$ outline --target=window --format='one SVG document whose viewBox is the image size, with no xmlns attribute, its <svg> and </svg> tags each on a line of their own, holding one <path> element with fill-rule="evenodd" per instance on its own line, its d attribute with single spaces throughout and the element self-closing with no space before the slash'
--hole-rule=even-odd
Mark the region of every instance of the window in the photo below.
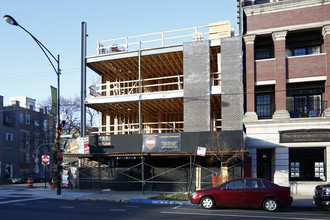
<svg viewBox="0 0 330 220">
<path fill-rule="evenodd" d="M 252 189 L 263 188 L 263 183 L 262 185 L 261 181 L 253 180 L 246 180 L 246 187 L 244 188 L 248 189 Z M 259 185 L 258 183 L 259 181 Z"/>
<path fill-rule="evenodd" d="M 24 142 L 25 138 L 25 133 L 24 132 L 20 132 L 19 135 L 19 148 L 24 149 L 25 147 L 25 140 Z"/>
<path fill-rule="evenodd" d="M 290 50 L 291 52 L 291 56 L 300 56 L 304 55 L 319 54 L 321 53 L 321 46 L 313 46 L 309 47 L 295 48 Z"/>
<path fill-rule="evenodd" d="M 266 35 L 268 36 L 256 36 L 254 47 L 255 60 L 264 59 L 274 58 L 274 44 L 271 35 Z"/>
<path fill-rule="evenodd" d="M 13 134 L 11 133 L 6 133 L 6 141 L 13 141 Z"/>
<path fill-rule="evenodd" d="M 23 113 L 19 113 L 19 120 L 20 124 L 23 124 L 24 122 L 24 114 Z"/>
<path fill-rule="evenodd" d="M 260 49 L 256 49 L 255 52 L 255 59 L 257 60 L 262 59 L 266 59 L 273 58 L 273 51 L 269 48 L 258 48 Z"/>
<path fill-rule="evenodd" d="M 324 148 L 289 148 L 289 181 L 324 181 L 326 178 L 326 167 L 324 161 Z"/>
<path fill-rule="evenodd" d="M 30 140 L 31 142 L 30 137 L 28 134 L 26 134 L 24 142 L 25 144 L 25 148 L 30 149 Z"/>
<path fill-rule="evenodd" d="M 292 118 L 309 117 L 317 117 L 321 116 L 324 107 L 322 105 L 322 91 L 324 90 L 318 89 L 312 89 L 308 90 L 302 90 L 290 91 L 288 92 L 287 103 L 287 109 L 290 114 L 291 119 Z"/>
<path fill-rule="evenodd" d="M 47 132 L 48 130 L 48 122 L 49 121 L 45 120 L 43 122 L 43 128 L 44 132 Z"/>
<path fill-rule="evenodd" d="M 273 188 L 270 184 L 264 181 L 262 181 L 262 182 L 264 186 L 264 188 Z"/>
<path fill-rule="evenodd" d="M 245 188 L 248 189 L 255 189 L 268 188 L 272 188 L 272 186 L 266 182 L 265 181 L 257 180 L 246 180 L 246 184 Z"/>
<path fill-rule="evenodd" d="M 5 118 L 6 122 L 7 123 L 12 123 L 13 120 L 12 115 L 6 115 L 6 120 Z"/>
<path fill-rule="evenodd" d="M 258 94 L 260 95 L 256 95 L 256 112 L 259 118 L 271 118 L 273 113 L 273 109 L 272 98 L 271 94 Z"/>
<path fill-rule="evenodd" d="M 40 135 L 39 134 L 35 134 L 34 136 L 34 140 L 33 140 L 35 147 L 36 150 L 37 148 L 41 143 L 40 140 Z"/>
<path fill-rule="evenodd" d="M 227 190 L 238 189 L 243 189 L 244 187 L 244 180 L 235 180 L 237 181 L 233 181 L 229 183 L 224 186 Z"/>
<path fill-rule="evenodd" d="M 30 115 L 28 114 L 26 114 L 26 124 L 29 125 L 30 125 Z"/>
<path fill-rule="evenodd" d="M 25 161 L 26 163 L 30 163 L 30 155 L 31 154 L 27 153 L 25 155 Z"/>
<path fill-rule="evenodd" d="M 269 0 L 255 0 L 255 4 L 261 4 L 268 3 L 271 1 Z"/>
<path fill-rule="evenodd" d="M 288 55 L 291 56 L 301 56 L 305 55 L 318 54 L 322 53 L 323 36 L 319 30 L 315 30 L 315 31 L 304 32 L 303 34 L 300 32 L 289 32 L 287 36 L 286 45 L 286 47 L 289 51 Z"/>
</svg>

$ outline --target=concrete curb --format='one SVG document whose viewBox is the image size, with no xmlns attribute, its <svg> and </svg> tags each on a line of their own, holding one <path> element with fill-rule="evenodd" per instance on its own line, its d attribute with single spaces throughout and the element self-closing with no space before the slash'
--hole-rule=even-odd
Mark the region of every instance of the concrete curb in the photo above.
<svg viewBox="0 0 330 220">
<path fill-rule="evenodd" d="M 144 199 L 132 198 L 128 201 L 131 203 L 138 203 L 161 204 L 179 205 L 193 205 L 188 201 L 181 201 L 165 200 L 160 200 Z"/>
</svg>

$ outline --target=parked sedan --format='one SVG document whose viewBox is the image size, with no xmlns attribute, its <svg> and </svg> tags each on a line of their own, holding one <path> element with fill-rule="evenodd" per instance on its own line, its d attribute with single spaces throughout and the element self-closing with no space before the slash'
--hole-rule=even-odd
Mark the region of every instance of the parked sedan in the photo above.
<svg viewBox="0 0 330 220">
<path fill-rule="evenodd" d="M 43 182 L 45 177 L 44 174 L 36 173 L 28 173 L 30 174 L 26 174 L 18 178 L 14 178 L 12 179 L 12 183 L 26 183 L 28 179 L 29 178 L 33 178 L 33 182 Z"/>
<path fill-rule="evenodd" d="M 191 203 L 196 204 L 201 204 L 202 207 L 206 209 L 210 209 L 216 206 L 219 207 L 242 207 L 259 208 L 263 208 L 267 211 L 273 212 L 278 210 L 279 206 L 291 205 L 293 199 L 290 194 L 290 188 L 277 185 L 268 181 L 263 179 L 251 178 L 240 178 L 231 180 L 217 187 L 211 189 L 201 190 L 196 192 L 191 195 L 190 199 Z"/>
<path fill-rule="evenodd" d="M 323 185 L 319 185 L 315 187 L 313 199 L 313 203 L 319 208 L 324 208 L 330 211 L 330 184 L 325 184 Z"/>
</svg>

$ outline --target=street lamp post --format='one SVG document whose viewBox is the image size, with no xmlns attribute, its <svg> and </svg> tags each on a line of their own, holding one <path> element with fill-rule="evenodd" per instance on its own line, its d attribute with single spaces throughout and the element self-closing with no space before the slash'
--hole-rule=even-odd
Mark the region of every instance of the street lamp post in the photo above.
<svg viewBox="0 0 330 220">
<path fill-rule="evenodd" d="M 57 125 L 57 129 L 58 131 L 56 135 L 58 141 L 59 138 L 60 132 L 60 125 L 61 127 L 60 120 L 60 76 L 61 72 L 60 67 L 60 55 L 57 56 L 57 58 L 34 36 L 17 22 L 14 18 L 8 15 L 4 15 L 3 17 L 6 22 L 11 25 L 17 26 L 19 27 L 31 36 L 35 42 L 36 42 L 47 58 L 54 70 L 57 75 Z M 61 174 L 59 178 L 60 183 L 58 186 L 57 194 L 61 196 Z M 54 62 L 53 64 L 52 59 L 56 62 L 57 66 L 56 68 L 54 64 Z M 58 143 L 58 150 L 60 150 L 60 147 Z"/>
<path fill-rule="evenodd" d="M 39 173 L 39 160 L 38 153 L 39 149 L 41 146 L 45 146 L 49 144 L 49 145 L 53 145 L 55 143 L 43 143 L 39 145 L 36 150 L 35 155 L 35 161 L 36 165 L 35 169 L 35 173 Z"/>
</svg>

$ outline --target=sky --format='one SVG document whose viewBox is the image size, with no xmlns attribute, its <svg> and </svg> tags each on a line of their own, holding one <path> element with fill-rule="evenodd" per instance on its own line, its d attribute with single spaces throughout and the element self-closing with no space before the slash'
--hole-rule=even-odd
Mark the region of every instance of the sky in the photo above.
<svg viewBox="0 0 330 220">
<path fill-rule="evenodd" d="M 236 0 L 230 0 L 106 0 L 14 0 L 8 1 L 0 0 L 0 6 L 1 18 L 5 15 L 11 15 L 23 27 L 36 37 L 56 57 L 60 54 L 60 97 L 73 98 L 80 95 L 81 81 L 81 22 L 87 22 L 87 56 L 93 56 L 97 54 L 97 40 L 106 40 L 172 30 L 202 26 L 215 22 L 229 20 L 232 26 L 237 30 L 236 23 Z M 4 97 L 4 104 L 9 106 L 9 97 L 26 96 L 36 100 L 37 104 L 51 96 L 50 86 L 57 87 L 57 75 L 44 54 L 31 37 L 19 27 L 10 25 L 3 19 L 0 19 L 0 31 L 1 35 L 0 46 L 0 95 Z M 99 79 L 95 73 L 87 68 L 87 88 Z"/>
</svg>

